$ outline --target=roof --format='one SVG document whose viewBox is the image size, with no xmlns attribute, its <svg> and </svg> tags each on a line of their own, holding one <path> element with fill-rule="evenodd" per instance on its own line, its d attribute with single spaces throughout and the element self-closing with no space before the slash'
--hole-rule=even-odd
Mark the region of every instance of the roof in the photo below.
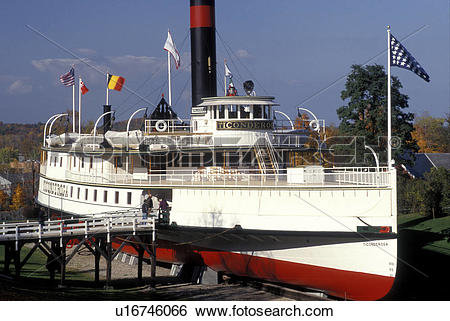
<svg viewBox="0 0 450 321">
<path fill-rule="evenodd" d="M 413 166 L 405 165 L 406 168 L 410 174 L 417 178 L 423 178 L 425 173 L 430 172 L 432 168 L 441 167 L 445 168 L 450 170 L 450 153 L 416 153 L 415 156 L 416 160 Z M 409 155 L 404 155 L 403 158 L 406 159 L 411 159 Z"/>
<path fill-rule="evenodd" d="M 221 96 L 217 97 L 208 97 L 202 98 L 203 102 L 198 105 L 200 107 L 204 106 L 225 105 L 229 104 L 244 105 L 258 104 L 263 105 L 280 105 L 272 101 L 275 99 L 271 96 Z"/>
<path fill-rule="evenodd" d="M 1 176 L 0 177 L 0 185 L 11 185 L 11 182 L 5 178 Z"/>
</svg>

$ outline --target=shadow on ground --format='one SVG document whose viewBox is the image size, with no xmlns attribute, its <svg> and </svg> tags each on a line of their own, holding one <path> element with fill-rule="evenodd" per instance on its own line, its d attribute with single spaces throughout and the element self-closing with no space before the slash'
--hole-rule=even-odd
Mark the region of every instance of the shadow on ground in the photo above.
<svg viewBox="0 0 450 321">
<path fill-rule="evenodd" d="M 445 300 L 450 300 L 450 293 L 449 289 L 450 279 L 450 256 L 422 248 L 426 245 L 445 238 L 440 234 L 421 231 L 404 229 L 399 232 L 398 245 L 398 256 L 397 275 L 392 289 L 388 295 L 383 299 L 388 300 L 432 300 L 436 301 Z"/>
</svg>

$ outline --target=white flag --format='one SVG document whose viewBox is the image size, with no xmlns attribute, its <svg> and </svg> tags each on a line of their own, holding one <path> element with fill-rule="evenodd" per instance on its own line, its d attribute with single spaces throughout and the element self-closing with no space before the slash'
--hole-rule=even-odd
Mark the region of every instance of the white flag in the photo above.
<svg viewBox="0 0 450 321">
<path fill-rule="evenodd" d="M 177 70 L 180 65 L 180 56 L 173 41 L 169 30 L 168 35 L 168 36 L 164 46 L 164 50 L 166 50 L 171 54 L 175 61 L 176 69 L 177 67 Z"/>
<path fill-rule="evenodd" d="M 232 74 L 228 67 L 226 63 L 224 64 L 225 68 L 225 76 L 228 77 L 232 78 Z"/>
</svg>

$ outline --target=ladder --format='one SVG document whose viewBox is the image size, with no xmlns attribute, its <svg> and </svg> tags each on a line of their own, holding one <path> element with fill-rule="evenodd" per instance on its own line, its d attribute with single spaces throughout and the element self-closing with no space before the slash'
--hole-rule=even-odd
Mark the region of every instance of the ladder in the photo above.
<svg viewBox="0 0 450 321">
<path fill-rule="evenodd" d="M 278 163 L 273 146 L 267 133 L 266 132 L 264 139 L 258 139 L 254 145 L 254 150 L 260 172 L 260 173 L 264 175 L 266 174 L 273 175 L 276 179 L 279 172 L 279 168 Z"/>
</svg>

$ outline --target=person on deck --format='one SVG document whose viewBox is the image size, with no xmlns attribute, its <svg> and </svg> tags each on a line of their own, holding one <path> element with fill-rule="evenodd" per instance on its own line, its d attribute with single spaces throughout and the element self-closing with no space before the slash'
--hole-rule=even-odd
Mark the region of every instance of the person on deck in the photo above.
<svg viewBox="0 0 450 321">
<path fill-rule="evenodd" d="M 145 195 L 144 200 L 142 205 L 142 209 L 143 219 L 147 219 L 148 218 L 148 214 L 152 212 L 153 206 L 152 196 L 150 192 L 147 192 L 149 193 Z"/>
</svg>

